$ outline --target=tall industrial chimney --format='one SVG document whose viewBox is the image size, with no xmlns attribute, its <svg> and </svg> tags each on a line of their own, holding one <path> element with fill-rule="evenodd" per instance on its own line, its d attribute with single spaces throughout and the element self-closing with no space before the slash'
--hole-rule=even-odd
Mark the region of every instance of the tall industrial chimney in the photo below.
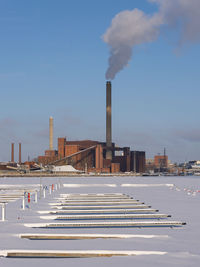
<svg viewBox="0 0 200 267">
<path fill-rule="evenodd" d="M 19 143 L 19 164 L 21 164 L 21 143 Z"/>
<path fill-rule="evenodd" d="M 12 143 L 11 146 L 11 162 L 14 162 L 14 143 Z"/>
<path fill-rule="evenodd" d="M 108 159 L 112 160 L 112 129 L 111 112 L 111 82 L 109 81 L 107 81 L 106 86 L 106 148 L 107 146 L 106 153 L 106 159 Z"/>
<path fill-rule="evenodd" d="M 49 150 L 53 150 L 53 117 L 50 117 L 49 120 Z"/>
</svg>

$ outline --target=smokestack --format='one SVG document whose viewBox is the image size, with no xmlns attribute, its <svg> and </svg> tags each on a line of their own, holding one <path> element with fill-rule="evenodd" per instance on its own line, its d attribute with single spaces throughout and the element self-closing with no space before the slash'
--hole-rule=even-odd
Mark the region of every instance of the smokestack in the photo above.
<svg viewBox="0 0 200 267">
<path fill-rule="evenodd" d="M 107 81 L 106 86 L 106 144 L 107 148 L 106 153 L 106 159 L 108 159 L 112 160 L 112 129 L 111 112 L 111 82 L 109 81 Z"/>
<path fill-rule="evenodd" d="M 49 150 L 53 150 L 53 117 L 50 117 L 49 120 Z"/>
<path fill-rule="evenodd" d="M 19 164 L 21 164 L 21 143 L 19 143 Z"/>
<path fill-rule="evenodd" d="M 12 143 L 11 146 L 11 162 L 14 162 L 14 143 Z"/>
</svg>

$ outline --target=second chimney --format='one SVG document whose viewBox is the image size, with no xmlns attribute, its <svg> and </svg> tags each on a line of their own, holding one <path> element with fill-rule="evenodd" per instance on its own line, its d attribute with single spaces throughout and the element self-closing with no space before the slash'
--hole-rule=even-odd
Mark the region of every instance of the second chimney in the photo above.
<svg viewBox="0 0 200 267">
<path fill-rule="evenodd" d="M 21 160 L 21 143 L 19 143 L 19 163 L 20 165 L 22 161 Z"/>
<path fill-rule="evenodd" d="M 14 162 L 14 143 L 12 143 L 11 146 L 11 162 Z"/>
<path fill-rule="evenodd" d="M 49 120 L 49 150 L 53 150 L 53 117 L 50 117 Z"/>
</svg>

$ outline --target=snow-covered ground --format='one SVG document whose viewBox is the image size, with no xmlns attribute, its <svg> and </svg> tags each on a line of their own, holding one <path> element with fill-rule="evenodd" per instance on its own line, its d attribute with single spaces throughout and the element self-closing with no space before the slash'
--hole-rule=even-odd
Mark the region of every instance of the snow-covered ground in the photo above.
<svg viewBox="0 0 200 267">
<path fill-rule="evenodd" d="M 0 266 L 41 266 L 44 264 L 50 266 L 78 266 L 99 267 L 103 264 L 106 266 L 169 266 L 182 266 L 187 267 L 200 265 L 200 215 L 199 211 L 200 197 L 200 177 L 190 177 L 95 177 L 87 178 L 83 177 L 63 178 L 0 178 L 0 201 L 4 202 L 5 197 L 2 195 L 15 195 L 16 199 L 6 205 L 6 221 L 0 222 L 0 253 L 6 256 L 6 252 L 11 250 L 18 251 L 22 250 L 35 251 L 55 251 L 59 252 L 64 251 L 91 251 L 96 254 L 98 251 L 115 252 L 122 252 L 132 256 L 123 256 L 84 258 L 8 258 L 4 257 L 0 258 Z M 54 205 L 48 205 L 52 203 L 60 202 L 64 195 L 60 194 L 95 194 L 99 193 L 106 194 L 125 194 L 142 202 L 154 209 L 159 210 L 158 214 L 168 214 L 172 216 L 171 218 L 164 218 L 159 221 L 173 221 L 186 222 L 187 224 L 180 227 L 149 227 L 91 228 L 34 228 L 26 227 L 25 224 L 46 223 L 58 223 L 61 221 L 55 221 L 53 216 L 46 220 L 41 217 L 50 215 L 45 213 L 55 209 Z M 93 239 L 57 240 L 30 240 L 26 238 L 20 238 L 20 234 L 28 234 L 75 235 L 89 234 L 91 236 L 97 235 L 98 238 Z M 49 187 L 54 183 L 54 190 L 57 184 L 58 190 L 50 193 Z M 23 193 L 26 192 L 25 207 L 23 211 Z M 31 194 L 31 201 L 29 204 L 27 198 L 29 191 Z M 138 219 L 135 221 L 149 221 L 149 219 Z M 93 220 L 85 221 L 75 221 L 78 222 L 93 222 Z M 127 219 L 122 222 L 136 220 Z M 44 198 L 44 186 L 45 188 L 46 197 Z M 63 186 L 59 189 L 60 182 Z M 38 200 L 35 196 L 36 189 Z M 103 222 L 98 220 L 95 220 L 95 222 Z"/>
</svg>

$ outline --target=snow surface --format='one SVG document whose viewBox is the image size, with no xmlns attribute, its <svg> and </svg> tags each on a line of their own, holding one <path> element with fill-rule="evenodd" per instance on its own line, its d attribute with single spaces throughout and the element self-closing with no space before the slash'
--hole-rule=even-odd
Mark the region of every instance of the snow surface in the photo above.
<svg viewBox="0 0 200 267">
<path fill-rule="evenodd" d="M 80 266 L 84 267 L 121 266 L 146 266 L 151 267 L 156 265 L 164 267 L 173 266 L 183 266 L 181 267 L 199 266 L 200 262 L 200 215 L 199 211 L 200 197 L 200 177 L 118 177 L 105 177 L 39 178 L 0 178 L 0 194 L 5 192 L 9 184 L 13 189 L 18 190 L 22 187 L 34 189 L 37 188 L 38 192 L 38 203 L 34 201 L 34 194 L 31 195 L 31 201 L 29 204 L 26 199 L 26 209 L 22 211 L 22 199 L 10 202 L 6 206 L 6 222 L 0 222 L 0 250 L 5 252 L 10 250 L 14 250 L 18 251 L 23 250 L 50 250 L 65 251 L 69 250 L 76 251 L 91 250 L 96 251 L 100 250 L 113 251 L 139 251 L 146 252 L 146 255 L 130 256 L 125 257 L 93 258 L 39 259 L 27 259 L 0 258 L 0 266 L 6 267 L 15 266 L 41 266 L 46 263 L 49 266 Z M 68 229 L 54 229 L 26 228 L 24 224 L 44 223 L 44 220 L 40 218 L 39 210 L 50 211 L 49 203 L 55 203 L 60 194 L 80 194 L 110 194 L 115 193 L 126 194 L 145 203 L 155 209 L 159 209 L 159 212 L 172 215 L 170 220 L 186 222 L 188 224 L 181 227 L 175 228 L 104 228 L 97 229 L 93 228 L 81 229 L 74 228 Z M 120 239 L 103 239 L 81 240 L 38 240 L 20 239 L 19 234 L 34 234 L 107 234 L 132 235 L 135 237 Z M 56 183 L 59 183 L 78 186 L 72 187 L 61 187 L 61 189 L 50 194 L 46 191 L 46 197 L 44 200 L 42 191 L 44 186 L 49 186 Z M 164 255 L 151 255 L 152 250 L 165 253 Z M 169 238 L 152 238 L 153 236 L 169 236 Z M 152 237 L 150 238 L 140 238 L 142 235 Z M 106 186 L 112 184 L 116 187 Z M 123 185 L 135 185 L 133 186 L 121 186 Z M 10 195 L 12 190 L 8 189 Z M 51 223 L 56 222 L 52 219 Z"/>
<path fill-rule="evenodd" d="M 53 166 L 53 172 L 80 172 L 80 171 L 75 169 L 73 166 L 69 165 L 65 165 L 61 166 Z"/>
<path fill-rule="evenodd" d="M 74 188 L 87 187 L 115 187 L 118 185 L 114 184 L 95 184 L 92 183 L 88 184 L 63 184 L 64 187 L 70 188 Z"/>
</svg>

